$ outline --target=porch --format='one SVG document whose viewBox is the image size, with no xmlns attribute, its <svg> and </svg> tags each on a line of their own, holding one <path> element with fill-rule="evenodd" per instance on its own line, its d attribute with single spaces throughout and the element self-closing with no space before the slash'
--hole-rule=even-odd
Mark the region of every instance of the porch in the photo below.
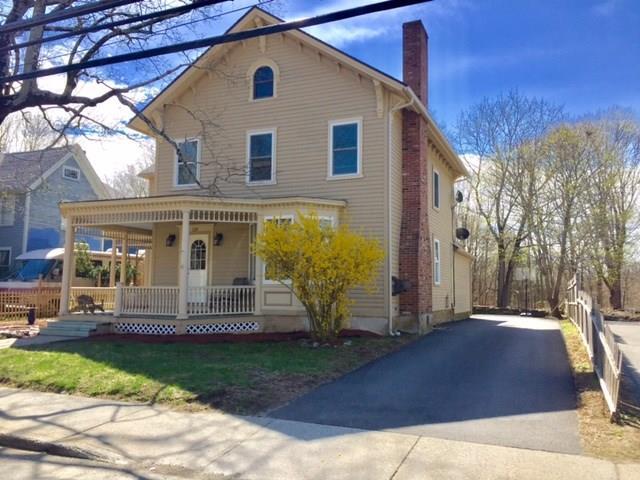
<svg viewBox="0 0 640 480">
<path fill-rule="evenodd" d="M 267 219 L 282 216 L 294 219 L 298 212 L 316 211 L 319 215 L 332 217 L 336 224 L 346 203 L 342 201 L 296 197 L 250 200 L 177 195 L 173 196 L 66 203 L 60 205 L 67 226 L 65 233 L 65 247 L 74 244 L 76 234 L 85 230 L 98 231 L 112 242 L 112 259 L 108 287 L 70 287 L 70 268 L 63 269 L 60 311 L 60 318 L 69 320 L 84 318 L 78 300 L 81 294 L 91 298 L 106 311 L 92 317 L 113 322 L 116 332 L 147 333 L 148 328 L 162 332 L 161 324 L 169 328 L 167 333 L 215 333 L 219 330 L 242 331 L 264 330 L 264 322 L 236 321 L 241 318 L 299 316 L 305 311 L 287 288 L 264 279 L 264 265 L 251 251 L 251 244 Z M 143 285 L 134 286 L 127 283 L 127 252 L 134 247 L 145 249 Z M 74 248 L 65 248 L 65 265 L 74 265 Z M 115 268 L 118 258 L 120 262 L 119 279 Z M 139 325 L 156 325 L 147 328 Z"/>
</svg>

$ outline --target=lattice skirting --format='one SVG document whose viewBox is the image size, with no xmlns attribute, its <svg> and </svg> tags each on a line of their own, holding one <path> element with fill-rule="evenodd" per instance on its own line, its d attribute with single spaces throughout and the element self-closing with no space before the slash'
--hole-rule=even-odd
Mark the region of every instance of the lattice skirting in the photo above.
<svg viewBox="0 0 640 480">
<path fill-rule="evenodd" d="M 223 323 L 201 324 L 187 324 L 185 333 L 194 335 L 201 334 L 215 334 L 238 333 L 246 333 L 257 332 L 260 330 L 260 326 L 258 322 L 253 321 L 251 322 L 237 322 Z"/>
<path fill-rule="evenodd" d="M 157 324 L 135 323 L 128 323 L 124 322 L 122 323 L 115 323 L 114 328 L 117 333 L 139 334 L 154 335 L 176 335 L 176 325 L 168 324 Z"/>
</svg>

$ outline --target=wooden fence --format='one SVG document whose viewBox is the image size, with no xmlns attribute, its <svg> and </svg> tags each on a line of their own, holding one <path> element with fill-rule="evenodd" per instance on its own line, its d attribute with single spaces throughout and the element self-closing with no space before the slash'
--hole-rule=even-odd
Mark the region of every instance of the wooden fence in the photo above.
<svg viewBox="0 0 640 480">
<path fill-rule="evenodd" d="M 593 366 L 598 378 L 607 404 L 613 419 L 618 414 L 622 358 L 622 353 L 618 347 L 613 334 L 604 321 L 603 315 L 589 293 L 581 289 L 580 276 L 574 276 L 568 284 L 567 295 L 567 313 L 569 318 L 579 330 Z"/>
<path fill-rule="evenodd" d="M 22 321 L 26 321 L 28 312 L 32 307 L 35 311 L 36 318 L 48 318 L 56 316 L 58 314 L 60 303 L 60 287 L 37 287 L 28 289 L 18 289 L 0 290 L 0 321 L 7 322 Z"/>
</svg>

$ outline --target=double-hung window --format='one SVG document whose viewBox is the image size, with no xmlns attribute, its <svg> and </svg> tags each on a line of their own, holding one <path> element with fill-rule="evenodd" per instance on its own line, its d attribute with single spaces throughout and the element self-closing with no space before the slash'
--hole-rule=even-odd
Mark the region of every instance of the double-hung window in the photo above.
<svg viewBox="0 0 640 480">
<path fill-rule="evenodd" d="M 440 208 L 440 175 L 438 171 L 434 169 L 433 172 L 433 186 L 432 184 L 433 192 L 433 206 L 436 210 Z"/>
<path fill-rule="evenodd" d="M 192 186 L 197 184 L 199 177 L 199 169 L 200 143 L 198 139 L 188 139 L 177 143 L 178 147 L 178 152 L 176 152 L 176 169 L 175 186 Z"/>
<path fill-rule="evenodd" d="M 256 184 L 270 184 L 275 183 L 275 149 L 276 143 L 275 130 L 266 130 L 264 131 L 256 131 L 248 133 L 247 142 L 248 165 L 247 166 L 247 183 Z"/>
<path fill-rule="evenodd" d="M 264 218 L 264 223 L 274 223 L 278 225 L 289 224 L 293 224 L 293 215 L 283 215 L 281 216 L 268 216 Z M 270 267 L 266 263 L 262 265 L 264 270 L 263 272 L 264 284 L 275 284 L 279 283 L 271 278 L 269 274 Z"/>
<path fill-rule="evenodd" d="M 329 123 L 329 178 L 342 178 L 357 177 L 361 175 L 362 166 L 361 151 L 362 122 L 360 118 L 351 120 L 335 121 Z"/>
<path fill-rule="evenodd" d="M 433 250 L 433 279 L 435 285 L 440 285 L 441 281 L 441 255 L 440 242 L 438 239 L 434 239 Z"/>
</svg>

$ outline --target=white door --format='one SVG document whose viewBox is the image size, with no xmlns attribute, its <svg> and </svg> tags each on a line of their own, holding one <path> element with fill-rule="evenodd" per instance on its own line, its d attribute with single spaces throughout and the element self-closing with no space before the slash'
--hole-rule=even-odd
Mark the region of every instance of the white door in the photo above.
<svg viewBox="0 0 640 480">
<path fill-rule="evenodd" d="M 207 287 L 208 255 L 208 235 L 190 235 L 190 242 L 189 269 L 188 283 L 189 287 Z M 206 300 L 206 289 L 193 289 L 189 288 L 189 303 L 204 303 Z"/>
</svg>

